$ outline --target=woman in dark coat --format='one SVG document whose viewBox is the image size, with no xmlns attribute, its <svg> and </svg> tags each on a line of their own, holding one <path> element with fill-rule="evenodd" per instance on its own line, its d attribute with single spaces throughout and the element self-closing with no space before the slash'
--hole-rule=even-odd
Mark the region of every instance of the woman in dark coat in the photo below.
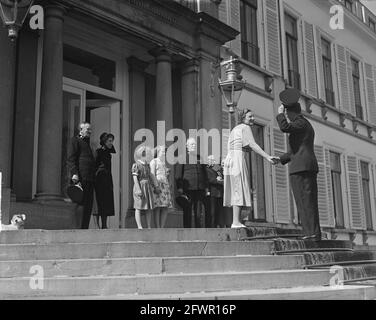
<svg viewBox="0 0 376 320">
<path fill-rule="evenodd" d="M 100 215 L 103 229 L 107 229 L 107 216 L 115 216 L 114 203 L 113 186 L 113 182 L 111 168 L 111 164 L 112 154 L 116 153 L 115 149 L 113 145 L 114 137 L 112 134 L 103 133 L 100 137 L 100 143 L 102 147 L 96 150 L 96 169 L 95 188 L 98 211 L 98 221 Z"/>
</svg>

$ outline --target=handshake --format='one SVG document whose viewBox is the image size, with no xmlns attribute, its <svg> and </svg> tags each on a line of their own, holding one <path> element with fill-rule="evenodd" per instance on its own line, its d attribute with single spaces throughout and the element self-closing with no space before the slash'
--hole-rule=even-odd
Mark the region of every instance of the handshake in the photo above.
<svg viewBox="0 0 376 320">
<path fill-rule="evenodd" d="M 276 165 L 280 163 L 281 163 L 281 161 L 280 157 L 274 156 L 270 156 L 269 155 L 268 160 L 271 164 Z"/>
</svg>

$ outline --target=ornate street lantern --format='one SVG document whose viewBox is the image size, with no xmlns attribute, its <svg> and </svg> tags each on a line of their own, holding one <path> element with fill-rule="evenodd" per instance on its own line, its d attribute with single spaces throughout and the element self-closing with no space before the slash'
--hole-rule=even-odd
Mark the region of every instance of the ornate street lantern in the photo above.
<svg viewBox="0 0 376 320">
<path fill-rule="evenodd" d="M 241 68 L 239 60 L 235 58 L 231 57 L 230 59 L 221 63 L 221 66 L 224 67 L 225 75 L 225 79 L 219 79 L 219 87 L 224 98 L 230 113 L 234 113 L 243 90 L 245 86 L 245 82 L 240 74 L 241 72 Z"/>
<path fill-rule="evenodd" d="M 8 34 L 9 38 L 13 41 L 17 38 L 19 29 L 21 28 L 23 24 L 34 1 L 35 0 L 0 0 L 0 15 L 1 19 L 5 25 L 8 29 Z"/>
</svg>

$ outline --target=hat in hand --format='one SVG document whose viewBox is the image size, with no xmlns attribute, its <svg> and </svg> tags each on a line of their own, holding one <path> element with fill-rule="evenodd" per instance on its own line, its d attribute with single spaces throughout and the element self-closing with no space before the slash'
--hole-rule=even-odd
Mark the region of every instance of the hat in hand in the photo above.
<svg viewBox="0 0 376 320">
<path fill-rule="evenodd" d="M 279 96 L 282 103 L 285 107 L 292 107 L 298 103 L 300 99 L 301 95 L 299 90 L 295 89 L 288 89 L 283 91 L 282 91 Z"/>
<path fill-rule="evenodd" d="M 73 203 L 80 204 L 82 203 L 83 199 L 83 189 L 80 183 L 76 183 L 78 184 L 73 184 L 67 187 L 67 194 Z"/>
<path fill-rule="evenodd" d="M 177 196 L 175 200 L 176 202 L 182 209 L 189 208 L 190 204 L 191 204 L 191 200 L 186 194 L 182 194 L 182 195 Z"/>
</svg>

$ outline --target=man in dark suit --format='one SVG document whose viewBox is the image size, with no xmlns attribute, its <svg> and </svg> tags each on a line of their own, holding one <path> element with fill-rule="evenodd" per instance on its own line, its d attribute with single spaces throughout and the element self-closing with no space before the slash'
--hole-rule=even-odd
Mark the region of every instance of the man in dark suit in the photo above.
<svg viewBox="0 0 376 320">
<path fill-rule="evenodd" d="M 76 214 L 78 221 L 81 217 L 81 229 L 88 229 L 89 227 L 93 204 L 94 183 L 95 175 L 95 158 L 90 145 L 90 138 L 92 131 L 90 123 L 81 123 L 79 126 L 79 135 L 72 138 L 68 147 L 67 166 L 72 180 L 75 184 L 80 182 L 83 189 L 83 198 L 82 203 L 77 206 Z"/>
<path fill-rule="evenodd" d="M 222 227 L 225 225 L 223 215 L 223 197 L 224 189 L 223 187 L 224 183 L 224 179 L 223 170 L 221 165 L 217 164 L 213 155 L 208 157 L 208 163 L 206 169 L 208 179 L 210 196 L 208 200 L 208 209 L 210 212 L 210 220 L 206 227 L 215 228 L 219 226 Z"/>
<path fill-rule="evenodd" d="M 197 148 L 196 139 L 190 138 L 187 142 L 187 164 L 177 164 L 175 170 L 175 179 L 179 195 L 185 194 L 191 199 L 190 203 L 183 208 L 183 222 L 184 228 L 191 228 L 192 206 L 194 211 L 195 225 L 196 228 L 200 227 L 200 218 L 198 215 L 198 207 L 199 203 L 203 204 L 205 208 L 205 221 L 211 221 L 210 212 L 207 207 L 207 203 L 206 198 L 209 194 L 209 187 L 205 165 L 201 163 L 200 157 L 197 153 Z"/>
<path fill-rule="evenodd" d="M 290 89 L 283 91 L 280 95 L 280 99 L 283 104 L 278 111 L 277 121 L 281 131 L 285 133 L 289 134 L 289 148 L 288 152 L 280 157 L 280 162 L 284 165 L 289 163 L 289 171 L 291 184 L 299 215 L 302 223 L 303 231 L 305 235 L 304 240 L 321 240 L 321 234 L 319 218 L 318 202 L 317 175 L 319 170 L 317 160 L 314 151 L 314 143 L 315 133 L 313 128 L 309 121 L 301 114 L 301 107 L 299 103 L 300 95 L 299 91 L 294 89 Z M 286 119 L 286 115 L 289 120 Z"/>
</svg>

